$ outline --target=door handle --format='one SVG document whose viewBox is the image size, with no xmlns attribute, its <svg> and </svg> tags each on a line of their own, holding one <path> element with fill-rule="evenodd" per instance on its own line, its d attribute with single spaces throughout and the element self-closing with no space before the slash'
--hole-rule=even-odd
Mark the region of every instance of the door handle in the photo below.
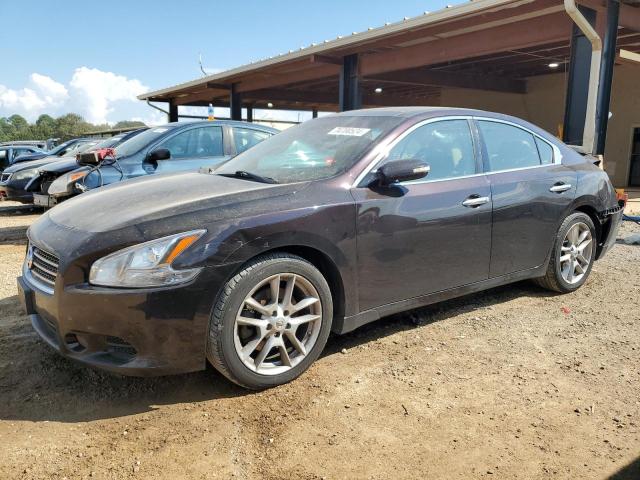
<svg viewBox="0 0 640 480">
<path fill-rule="evenodd" d="M 557 193 L 562 193 L 571 189 L 573 185 L 569 184 L 566 184 L 562 182 L 558 182 L 548 189 L 552 192 Z"/>
<path fill-rule="evenodd" d="M 474 208 L 480 206 L 489 202 L 490 201 L 489 197 L 482 197 L 478 195 L 472 195 L 469 197 L 464 201 L 462 203 L 463 206 L 468 207 Z"/>
</svg>

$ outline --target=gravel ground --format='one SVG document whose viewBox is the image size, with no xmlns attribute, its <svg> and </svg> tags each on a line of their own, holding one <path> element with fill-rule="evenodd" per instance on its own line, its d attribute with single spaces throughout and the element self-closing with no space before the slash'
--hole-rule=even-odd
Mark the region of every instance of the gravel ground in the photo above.
<svg viewBox="0 0 640 480">
<path fill-rule="evenodd" d="M 110 478 L 213 478 L 318 479 L 351 478 L 374 479 L 403 478 L 640 479 L 640 246 L 619 245 L 594 267 L 588 284 L 572 295 L 552 295 L 528 283 L 520 283 L 433 306 L 415 315 L 385 319 L 344 336 L 331 338 L 325 354 L 307 373 L 291 384 L 260 393 L 248 393 L 228 383 L 212 369 L 195 374 L 151 379 L 123 378 L 77 366 L 53 353 L 33 332 L 18 305 L 15 284 L 24 252 L 23 239 L 0 243 L 0 469 L 0 478 Z M 33 215 L 0 216 L 0 231 L 29 224 Z M 640 232 L 639 226 L 625 224 L 619 237 Z"/>
</svg>

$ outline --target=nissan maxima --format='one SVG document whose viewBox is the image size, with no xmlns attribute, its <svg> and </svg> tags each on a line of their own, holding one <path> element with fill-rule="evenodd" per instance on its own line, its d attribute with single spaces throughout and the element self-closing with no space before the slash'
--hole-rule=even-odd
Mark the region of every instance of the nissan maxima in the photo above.
<svg viewBox="0 0 640 480">
<path fill-rule="evenodd" d="M 312 120 L 278 134 L 215 168 L 195 172 L 147 177 L 104 187 L 56 206 L 31 226 L 22 276 L 18 280 L 20 294 L 35 331 L 59 353 L 84 364 L 130 375 L 152 375 L 204 370 L 207 361 L 232 381 L 249 389 L 262 389 L 293 380 L 319 357 L 331 332 L 341 334 L 388 315 L 527 278 L 554 292 L 570 293 L 585 283 L 595 262 L 613 246 L 623 209 L 606 174 L 593 163 L 594 158 L 579 154 L 540 128 L 517 118 L 482 111 L 439 108 L 396 108 L 353 111 Z"/>
</svg>

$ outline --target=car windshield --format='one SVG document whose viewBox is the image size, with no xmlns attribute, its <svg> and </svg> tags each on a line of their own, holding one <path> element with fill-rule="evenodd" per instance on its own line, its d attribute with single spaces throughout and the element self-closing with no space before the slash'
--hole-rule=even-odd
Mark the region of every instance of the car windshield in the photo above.
<svg viewBox="0 0 640 480">
<path fill-rule="evenodd" d="M 125 141 L 116 147 L 116 156 L 121 157 L 128 156 L 136 153 L 169 131 L 172 127 L 159 127 L 151 128 Z"/>
<path fill-rule="evenodd" d="M 56 155 L 66 148 L 71 142 L 70 140 L 59 145 L 46 153 L 51 156 Z"/>
<path fill-rule="evenodd" d="M 75 145 L 76 148 L 72 148 L 72 150 L 68 152 L 67 151 L 67 156 L 70 155 L 76 155 L 76 154 L 84 152 L 96 147 L 97 144 L 98 146 L 98 141 L 91 141 L 87 142 L 81 143 L 76 147 Z"/>
<path fill-rule="evenodd" d="M 398 117 L 361 116 L 346 116 L 340 115 L 314 119 L 286 130 L 262 142 L 221 165 L 213 173 L 221 175 L 235 175 L 248 179 L 261 177 L 279 183 L 289 183 L 316 180 L 332 177 L 349 169 L 380 139 L 403 120 Z"/>
</svg>

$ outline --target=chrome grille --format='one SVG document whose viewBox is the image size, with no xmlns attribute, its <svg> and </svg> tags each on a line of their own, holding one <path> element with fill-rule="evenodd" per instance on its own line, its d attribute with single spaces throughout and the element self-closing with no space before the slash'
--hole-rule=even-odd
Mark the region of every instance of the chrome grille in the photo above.
<svg viewBox="0 0 640 480">
<path fill-rule="evenodd" d="M 33 277 L 47 286 L 53 288 L 55 284 L 56 277 L 58 272 L 59 260 L 55 255 L 30 244 L 27 256 L 27 266 Z"/>
</svg>

